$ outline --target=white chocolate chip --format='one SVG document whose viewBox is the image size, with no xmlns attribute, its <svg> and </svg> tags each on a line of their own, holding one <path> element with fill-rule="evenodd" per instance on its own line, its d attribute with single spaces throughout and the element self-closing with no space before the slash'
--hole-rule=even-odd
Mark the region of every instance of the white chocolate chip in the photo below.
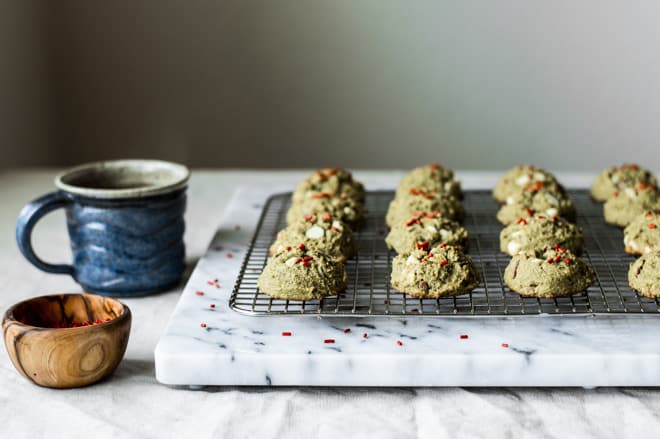
<svg viewBox="0 0 660 439">
<path fill-rule="evenodd" d="M 408 265 L 416 265 L 420 264 L 420 262 L 417 258 L 412 255 L 411 255 L 407 258 L 406 263 Z"/>
<path fill-rule="evenodd" d="M 343 210 L 343 212 L 347 215 L 352 215 L 354 210 L 349 207 L 345 207 Z"/>
<path fill-rule="evenodd" d="M 440 236 L 443 241 L 447 239 L 449 237 L 450 233 L 448 230 L 444 229 L 440 229 L 439 234 L 440 232 Z"/>
<path fill-rule="evenodd" d="M 632 199 L 636 199 L 637 197 L 637 195 L 634 189 L 629 187 L 627 188 L 625 188 L 625 193 Z"/>
<path fill-rule="evenodd" d="M 515 183 L 519 186 L 523 186 L 529 183 L 530 182 L 530 178 L 528 174 L 526 174 L 519 176 L 515 181 Z"/>
<path fill-rule="evenodd" d="M 558 209 L 554 208 L 550 208 L 546 210 L 546 214 L 551 217 L 553 217 L 557 215 L 558 213 Z"/>
<path fill-rule="evenodd" d="M 544 182 L 546 179 L 546 175 L 540 172 L 536 172 L 532 175 L 534 175 L 534 180 Z"/>
<path fill-rule="evenodd" d="M 452 186 L 452 182 L 446 182 L 445 184 L 444 182 L 444 187 L 445 191 L 449 192 Z"/>
<path fill-rule="evenodd" d="M 425 225 L 425 230 L 426 230 L 432 233 L 436 233 L 437 231 L 436 227 L 432 225 L 427 225 L 426 227 Z"/>
<path fill-rule="evenodd" d="M 305 235 L 307 238 L 314 239 L 318 239 L 323 237 L 325 233 L 324 229 L 317 225 L 314 225 L 306 231 Z"/>
<path fill-rule="evenodd" d="M 299 258 L 295 257 L 292 257 L 285 261 L 285 265 L 291 267 L 295 265 L 296 261 Z"/>
<path fill-rule="evenodd" d="M 332 228 L 333 228 L 339 231 L 343 231 L 343 227 L 341 223 L 338 221 L 333 221 L 332 224 Z"/>
<path fill-rule="evenodd" d="M 542 265 L 544 261 L 541 259 L 537 258 L 533 258 L 532 260 L 531 258 L 531 263 L 532 262 L 540 266 L 541 265 Z"/>
<path fill-rule="evenodd" d="M 519 237 L 523 235 L 523 232 L 521 231 L 516 231 L 511 234 L 512 237 Z"/>
<path fill-rule="evenodd" d="M 520 243 L 519 243 L 515 241 L 511 241 L 507 246 L 507 250 L 509 254 L 513 256 L 514 255 L 518 253 L 521 247 Z"/>
<path fill-rule="evenodd" d="M 507 196 L 506 203 L 508 205 L 512 205 L 514 203 L 514 199 L 513 196 L 509 196 L 508 198 Z"/>
</svg>

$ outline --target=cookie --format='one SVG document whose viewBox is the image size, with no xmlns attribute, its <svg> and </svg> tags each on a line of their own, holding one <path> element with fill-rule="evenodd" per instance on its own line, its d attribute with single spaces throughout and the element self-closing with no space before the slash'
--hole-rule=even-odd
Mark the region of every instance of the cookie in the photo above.
<svg viewBox="0 0 660 439">
<path fill-rule="evenodd" d="M 532 165 L 520 165 L 508 170 L 498 181 L 493 191 L 493 196 L 499 203 L 505 203 L 509 197 L 516 196 L 528 186 L 534 186 L 538 183 L 542 183 L 545 185 L 559 185 L 553 174 L 539 167 Z"/>
<path fill-rule="evenodd" d="M 427 190 L 416 188 L 411 188 L 408 193 L 397 197 L 390 203 L 386 217 L 386 223 L 390 228 L 399 222 L 409 220 L 415 212 L 431 212 L 438 211 L 445 217 L 457 221 L 462 221 L 464 216 L 464 210 L 462 204 L 459 199 L 454 196 L 432 190 Z"/>
<path fill-rule="evenodd" d="M 649 186 L 643 183 L 638 185 L 634 188 L 628 187 L 619 192 L 615 192 L 613 196 L 605 202 L 603 208 L 605 220 L 607 223 L 621 227 L 624 227 L 631 223 L 636 217 L 648 210 L 653 210 L 660 207 L 660 194 L 655 186 Z"/>
<path fill-rule="evenodd" d="M 571 251 L 579 256 L 585 249 L 585 244 L 583 232 L 581 228 L 559 217 L 550 217 L 546 215 L 536 214 L 536 215 L 521 217 L 504 228 L 500 234 L 500 250 L 512 256 L 522 252 L 537 252 L 556 245 Z"/>
<path fill-rule="evenodd" d="M 620 192 L 627 188 L 636 188 L 640 183 L 651 186 L 657 186 L 657 181 L 651 172 L 635 164 L 625 164 L 620 167 L 611 167 L 601 172 L 594 181 L 591 188 L 591 194 L 593 198 L 599 201 L 606 201 L 612 197 L 615 192 Z"/>
<path fill-rule="evenodd" d="M 591 268 L 571 251 L 556 247 L 542 252 L 530 253 L 520 253 L 514 256 L 504 272 L 504 280 L 509 288 L 523 296 L 545 298 L 561 297 L 577 293 L 586 290 L 593 282 L 594 274 Z"/>
<path fill-rule="evenodd" d="M 292 224 L 306 215 L 310 215 L 317 214 L 322 215 L 328 212 L 334 218 L 347 224 L 352 227 L 358 227 L 362 225 L 366 218 L 366 212 L 362 203 L 347 197 L 337 197 L 325 192 L 317 192 L 312 198 L 308 199 L 301 203 L 294 203 L 287 213 L 286 219 L 288 224 Z"/>
<path fill-rule="evenodd" d="M 350 198 L 356 202 L 363 202 L 365 198 L 365 192 L 363 184 L 354 180 L 352 174 L 346 170 L 341 168 L 324 168 L 316 171 L 306 179 L 298 184 L 293 194 L 293 203 L 300 203 L 317 196 L 318 193 L 327 193 L 336 196 Z"/>
<path fill-rule="evenodd" d="M 351 229 L 344 223 L 333 218 L 331 214 L 327 212 L 323 214 L 310 214 L 293 223 L 278 233 L 275 241 L 270 248 L 271 256 L 302 243 L 311 250 L 327 254 L 342 263 L 356 254 L 356 247 Z"/>
<path fill-rule="evenodd" d="M 639 255 L 649 253 L 653 251 L 660 250 L 660 208 L 654 211 L 647 211 L 639 215 L 624 228 L 624 239 L 625 251 L 630 254 Z"/>
<path fill-rule="evenodd" d="M 394 250 L 398 253 L 404 253 L 414 250 L 419 243 L 427 243 L 432 247 L 444 243 L 459 246 L 464 248 L 467 246 L 468 234 L 467 230 L 457 222 L 443 216 L 437 211 L 428 213 L 424 212 L 417 212 L 408 219 L 394 224 L 385 240 L 389 248 Z"/>
<path fill-rule="evenodd" d="M 347 276 L 343 264 L 322 253 L 307 249 L 303 243 L 301 245 L 290 250 L 281 252 L 269 258 L 265 267 L 258 280 L 258 287 L 264 293 L 274 298 L 289 300 L 306 300 L 321 299 L 325 297 L 335 295 L 345 290 L 347 285 Z"/>
<path fill-rule="evenodd" d="M 576 209 L 571 199 L 565 193 L 563 189 L 555 187 L 547 188 L 543 184 L 537 183 L 532 187 L 528 187 L 518 194 L 507 198 L 506 204 L 501 207 L 497 214 L 497 218 L 502 224 L 507 225 L 515 221 L 519 218 L 528 216 L 532 214 L 537 214 L 546 215 L 550 217 L 559 216 L 570 222 L 574 222 L 576 218 Z"/>
<path fill-rule="evenodd" d="M 392 262 L 391 286 L 396 290 L 417 298 L 425 298 L 436 299 L 441 297 L 458 295 L 468 293 L 478 286 L 480 279 L 478 272 L 471 259 L 463 253 L 460 247 L 441 245 L 432 249 L 427 245 L 407 253 L 403 253 L 395 257 Z"/>
<path fill-rule="evenodd" d="M 628 275 L 630 287 L 639 292 L 640 295 L 650 298 L 656 298 L 660 297 L 660 251 L 655 251 L 646 254 L 637 259 L 630 267 Z"/>
<path fill-rule="evenodd" d="M 454 174 L 451 169 L 443 167 L 436 163 L 426 165 L 416 168 L 403 177 L 397 189 L 397 196 L 407 193 L 410 189 L 415 188 L 422 189 L 426 191 L 433 190 L 437 192 L 452 195 L 459 199 L 462 198 L 462 193 L 460 181 L 454 179 Z"/>
</svg>

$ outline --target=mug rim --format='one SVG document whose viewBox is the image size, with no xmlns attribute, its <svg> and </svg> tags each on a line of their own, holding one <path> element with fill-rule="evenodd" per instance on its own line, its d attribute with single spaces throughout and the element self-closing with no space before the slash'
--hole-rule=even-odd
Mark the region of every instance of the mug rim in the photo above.
<svg viewBox="0 0 660 439">
<path fill-rule="evenodd" d="M 68 193 L 85 196 L 90 198 L 111 199 L 140 198 L 149 196 L 166 194 L 185 187 L 190 177 L 190 171 L 185 165 L 161 160 L 149 159 L 122 159 L 86 163 L 65 170 L 56 175 L 54 182 L 57 188 Z M 112 189 L 108 188 L 93 188 L 75 185 L 66 182 L 67 178 L 77 175 L 81 175 L 92 170 L 108 168 L 135 167 L 146 166 L 170 170 L 172 177 L 159 184 L 155 184 L 141 187 Z"/>
</svg>

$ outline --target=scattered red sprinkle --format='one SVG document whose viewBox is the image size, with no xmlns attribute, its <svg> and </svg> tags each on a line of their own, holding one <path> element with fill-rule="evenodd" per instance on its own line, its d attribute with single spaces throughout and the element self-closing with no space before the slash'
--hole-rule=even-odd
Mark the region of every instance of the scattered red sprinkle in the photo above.
<svg viewBox="0 0 660 439">
<path fill-rule="evenodd" d="M 527 207 L 526 206 L 525 211 L 528 216 L 532 216 L 534 215 L 534 211 L 531 209 Z"/>
<path fill-rule="evenodd" d="M 298 249 L 303 251 L 307 248 L 306 247 L 304 243 L 300 243 L 298 247 Z"/>
<path fill-rule="evenodd" d="M 566 264 L 569 265 L 570 265 L 572 261 L 570 257 L 567 257 L 565 260 Z"/>
<path fill-rule="evenodd" d="M 549 257 L 546 262 L 551 264 L 552 262 L 553 264 L 554 259 L 551 257 Z"/>
<path fill-rule="evenodd" d="M 291 249 L 291 247 L 290 246 L 286 246 L 286 251 L 290 251 Z"/>
<path fill-rule="evenodd" d="M 288 331 L 285 331 L 280 334 L 283 336 L 292 336 L 292 333 Z"/>
<path fill-rule="evenodd" d="M 644 190 L 648 188 L 648 185 L 647 184 L 642 182 L 642 183 L 639 184 L 639 188 L 640 190 Z"/>
<path fill-rule="evenodd" d="M 423 241 L 425 242 L 420 242 L 416 243 L 416 245 L 417 249 L 428 250 L 428 249 L 430 245 L 429 241 Z"/>
<path fill-rule="evenodd" d="M 325 339 L 324 342 L 326 344 L 331 344 L 335 343 L 335 340 L 333 339 Z"/>
<path fill-rule="evenodd" d="M 440 164 L 435 162 L 430 164 L 429 163 L 429 167 L 432 169 L 437 170 L 440 168 Z"/>
<path fill-rule="evenodd" d="M 444 266 L 448 264 L 448 261 L 446 260 L 442 260 L 439 262 L 440 266 Z"/>
<path fill-rule="evenodd" d="M 367 333 L 363 333 L 362 337 L 366 339 L 367 337 L 368 339 L 368 334 Z"/>
<path fill-rule="evenodd" d="M 507 343 L 503 343 L 502 342 L 501 347 L 506 348 L 510 347 L 509 346 L 509 344 Z"/>
<path fill-rule="evenodd" d="M 233 254 L 231 253 L 227 253 L 226 256 L 228 258 L 233 258 Z"/>
<path fill-rule="evenodd" d="M 196 294 L 198 296 L 203 296 L 204 294 L 204 292 L 202 291 L 196 291 L 195 295 Z"/>
<path fill-rule="evenodd" d="M 516 224 L 520 224 L 527 225 L 527 221 L 523 218 L 521 217 L 517 219 Z"/>
<path fill-rule="evenodd" d="M 398 339 L 396 343 L 398 346 L 402 346 L 404 344 L 399 340 Z"/>
<path fill-rule="evenodd" d="M 202 323 L 201 322 L 200 327 L 205 328 L 207 327 L 206 323 Z"/>
<path fill-rule="evenodd" d="M 443 248 L 447 247 L 447 243 L 443 243 L 439 246 L 442 248 Z"/>
<path fill-rule="evenodd" d="M 345 333 L 349 333 L 351 330 L 350 328 L 346 328 L 342 331 Z"/>
<path fill-rule="evenodd" d="M 208 305 L 210 306 L 210 308 L 214 309 L 216 305 L 212 303 L 213 304 Z"/>
<path fill-rule="evenodd" d="M 651 223 L 648 225 L 649 229 L 656 229 L 657 225 L 653 223 Z"/>
<path fill-rule="evenodd" d="M 460 334 L 460 339 L 467 339 L 469 338 L 468 335 L 464 334 L 462 334 L 461 336 Z"/>
<path fill-rule="evenodd" d="M 554 259 L 554 263 L 555 262 L 557 263 L 561 261 L 561 256 L 557 255 Z"/>
<path fill-rule="evenodd" d="M 323 219 L 327 221 L 331 221 L 332 219 L 332 217 L 330 213 L 325 213 L 323 217 Z"/>
<path fill-rule="evenodd" d="M 213 285 L 215 283 L 212 281 L 207 281 L 208 286 L 209 285 Z"/>
</svg>

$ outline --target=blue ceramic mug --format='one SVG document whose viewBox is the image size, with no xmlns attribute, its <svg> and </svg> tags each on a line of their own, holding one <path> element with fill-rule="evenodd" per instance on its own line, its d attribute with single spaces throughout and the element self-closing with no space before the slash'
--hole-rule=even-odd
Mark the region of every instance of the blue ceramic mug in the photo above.
<svg viewBox="0 0 660 439">
<path fill-rule="evenodd" d="M 185 191 L 190 172 L 184 165 L 154 160 L 118 160 L 82 165 L 64 172 L 56 177 L 55 184 L 58 190 L 36 199 L 23 208 L 17 220 L 16 235 L 20 251 L 37 268 L 50 273 L 69 274 L 87 291 L 103 295 L 122 296 L 142 295 L 166 290 L 179 283 L 185 267 L 185 252 L 183 240 L 186 199 Z M 41 217 L 58 208 L 65 208 L 69 236 L 74 260 L 72 264 L 51 264 L 43 261 L 35 253 L 31 244 L 31 234 L 34 226 Z"/>
</svg>

